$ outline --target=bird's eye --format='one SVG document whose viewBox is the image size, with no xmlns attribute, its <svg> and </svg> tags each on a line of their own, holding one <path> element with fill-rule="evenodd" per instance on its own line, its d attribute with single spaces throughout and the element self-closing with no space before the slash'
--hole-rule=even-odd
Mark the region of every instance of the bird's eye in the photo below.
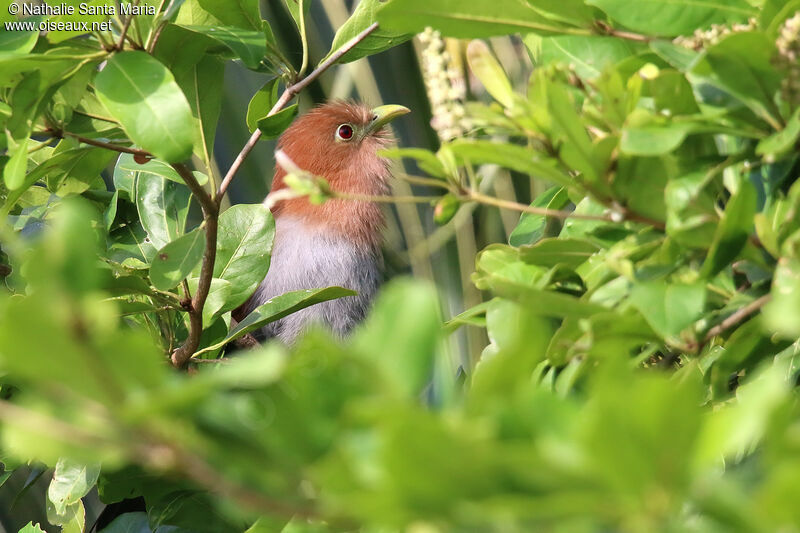
<svg viewBox="0 0 800 533">
<path fill-rule="evenodd" d="M 344 141 L 349 141 L 353 136 L 354 132 L 352 126 L 348 124 L 343 124 L 338 126 L 336 134 L 337 138 Z"/>
</svg>

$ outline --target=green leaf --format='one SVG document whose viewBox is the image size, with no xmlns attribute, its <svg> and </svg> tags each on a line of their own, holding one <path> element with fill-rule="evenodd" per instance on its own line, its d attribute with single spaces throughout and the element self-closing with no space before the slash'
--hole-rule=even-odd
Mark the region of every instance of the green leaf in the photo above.
<svg viewBox="0 0 800 533">
<path fill-rule="evenodd" d="M 478 0 L 466 2 L 459 0 L 441 0 L 434 2 L 427 0 L 392 0 L 383 6 L 378 13 L 378 20 L 382 28 L 398 32 L 419 33 L 428 25 L 439 31 L 445 36 L 461 38 L 478 38 L 517 33 L 529 33 L 546 34 L 557 33 L 566 26 L 543 15 L 522 0 Z"/>
<path fill-rule="evenodd" d="M 229 309 L 223 309 L 229 300 L 232 289 L 232 285 L 229 281 L 218 278 L 212 278 L 208 296 L 203 309 L 203 321 L 204 329 L 208 328 L 213 325 L 215 319 Z M 191 294 L 194 294 L 197 290 L 199 282 L 199 277 L 193 277 L 186 280 Z M 226 326 L 222 336 L 226 335 L 228 328 Z M 210 340 L 215 341 L 220 340 L 215 338 Z"/>
<path fill-rule="evenodd" d="M 261 19 L 258 0 L 234 0 L 233 2 L 229 0 L 198 0 L 199 5 L 205 10 L 221 21 L 225 25 L 233 26 L 245 29 L 261 30 Z"/>
<path fill-rule="evenodd" d="M 169 70 L 150 55 L 139 51 L 129 51 L 114 55 L 96 77 L 95 88 L 98 97 L 108 110 L 112 117 L 119 121 L 132 140 L 141 147 L 168 162 L 179 162 L 189 157 L 192 151 L 193 140 L 191 108 Z"/>
<path fill-rule="evenodd" d="M 587 4 L 595 6 L 606 12 L 611 18 L 632 30 L 647 34 L 668 37 L 691 33 L 698 28 L 704 28 L 716 23 L 744 22 L 748 17 L 755 15 L 755 9 L 744 0 L 650 0 L 638 3 L 634 6 L 626 0 L 587 0 Z"/>
<path fill-rule="evenodd" d="M 550 238 L 541 240 L 537 244 L 520 247 L 520 258 L 527 263 L 547 267 L 551 267 L 561 264 L 573 269 L 586 261 L 598 250 L 597 246 L 587 241 L 571 239 Z"/>
<path fill-rule="evenodd" d="M 800 137 L 800 108 L 798 108 L 791 117 L 787 123 L 784 129 L 760 141 L 756 148 L 756 153 L 760 155 L 774 155 L 783 154 L 794 149 Z"/>
<path fill-rule="evenodd" d="M 554 160 L 550 159 L 541 159 L 537 153 L 530 149 L 512 144 L 479 140 L 457 140 L 447 145 L 456 155 L 474 164 L 493 163 L 539 178 L 547 180 L 562 186 L 569 187 L 573 185 L 571 178 L 558 169 Z"/>
<path fill-rule="evenodd" d="M 18 29 L 14 31 L 5 30 L 0 32 L 0 53 L 4 53 L 8 52 L 18 54 L 26 54 L 30 52 L 36 44 L 39 35 L 39 31 L 30 31 Z"/>
<path fill-rule="evenodd" d="M 545 236 L 548 223 L 550 219 L 542 215 L 536 215 L 529 213 L 523 213 L 517 225 L 509 236 L 509 243 L 513 246 L 521 246 L 527 244 L 533 244 Z M 549 209 L 560 210 L 564 208 L 570 201 L 565 188 L 558 186 L 553 186 L 537 197 L 531 204 L 532 207 L 540 207 Z"/>
<path fill-rule="evenodd" d="M 297 115 L 298 109 L 298 104 L 293 104 L 279 111 L 273 115 L 262 118 L 257 121 L 257 125 L 264 138 L 269 139 L 277 138 L 287 129 Z"/>
<path fill-rule="evenodd" d="M 384 377 L 398 392 L 407 397 L 416 397 L 430 380 L 432 376 L 434 355 L 441 328 L 437 297 L 435 288 L 425 283 L 411 280 L 394 280 L 381 291 L 371 315 L 354 339 L 354 344 L 364 357 L 374 362 L 380 369 Z"/>
<path fill-rule="evenodd" d="M 700 273 L 704 278 L 709 279 L 715 276 L 739 255 L 746 243 L 753 225 L 754 215 L 757 209 L 757 197 L 755 189 L 751 182 L 747 180 L 741 180 L 736 191 L 727 203 L 724 213 L 718 225 L 708 253 L 701 269 Z"/>
<path fill-rule="evenodd" d="M 666 224 L 667 234 L 682 245 L 694 248 L 706 249 L 712 241 L 718 222 L 718 218 L 715 208 L 715 197 L 706 190 L 706 171 L 701 171 L 670 180 L 664 191 L 664 198 L 667 211 Z"/>
<path fill-rule="evenodd" d="M 667 122 L 661 125 L 626 126 L 623 131 L 619 148 L 626 154 L 644 156 L 650 156 L 666 154 L 673 151 L 682 144 L 686 137 L 695 126 L 690 123 L 683 123 Z"/>
<path fill-rule="evenodd" d="M 193 32 L 207 36 L 222 45 L 236 57 L 249 69 L 261 72 L 267 72 L 273 70 L 273 66 L 266 60 L 267 48 L 267 35 L 263 32 L 227 26 L 216 26 L 212 27 L 193 25 L 181 24 L 182 27 Z"/>
<path fill-rule="evenodd" d="M 757 115 L 776 129 L 780 129 L 779 124 L 779 113 L 774 101 L 775 94 L 780 89 L 781 77 L 772 60 L 776 46 L 763 33 L 746 32 L 733 34 L 706 50 L 705 54 L 699 59 L 691 70 L 692 74 L 725 91 L 736 97 Z"/>
<path fill-rule="evenodd" d="M 10 190 L 15 190 L 21 188 L 24 183 L 27 169 L 28 155 L 28 145 L 29 139 L 26 137 L 15 147 L 9 159 L 3 168 L 3 177 L 6 187 Z"/>
<path fill-rule="evenodd" d="M 120 514 L 103 529 L 101 533 L 152 533 L 147 513 L 143 512 L 129 512 Z"/>
<path fill-rule="evenodd" d="M 88 465 L 61 458 L 56 466 L 47 493 L 48 500 L 54 504 L 57 514 L 64 514 L 67 507 L 78 502 L 90 491 L 97 481 L 100 471 L 100 464 Z"/>
<path fill-rule="evenodd" d="M 323 62 L 350 40 L 366 29 L 377 20 L 377 11 L 384 3 L 380 0 L 361 0 L 347 21 L 337 30 L 328 53 L 319 63 Z M 347 63 L 368 56 L 373 55 L 394 47 L 412 38 L 414 34 L 385 30 L 380 26 L 339 59 L 338 63 Z M 310 4 L 310 0 L 306 0 L 306 4 Z"/>
<path fill-rule="evenodd" d="M 224 63 L 220 59 L 210 56 L 205 56 L 196 65 L 184 72 L 176 72 L 176 80 L 188 99 L 196 125 L 197 136 L 194 148 L 194 152 L 205 161 L 210 161 L 213 155 L 214 141 L 223 98 L 222 94 L 224 77 Z"/>
<path fill-rule="evenodd" d="M 705 307 L 706 295 L 705 286 L 701 283 L 691 284 L 669 283 L 662 281 L 655 281 L 635 284 L 631 293 L 631 302 L 640 312 L 655 331 L 664 337 L 676 336 L 682 331 L 701 317 Z"/>
<path fill-rule="evenodd" d="M 565 163 L 581 173 L 583 178 L 590 182 L 596 182 L 598 174 L 592 142 L 578 113 L 565 87 L 559 84 L 551 84 L 547 87 L 548 105 L 560 143 L 559 152 Z"/>
<path fill-rule="evenodd" d="M 198 351 L 196 355 L 217 350 L 236 339 L 295 312 L 315 304 L 343 297 L 357 295 L 354 291 L 338 287 L 329 287 L 321 289 L 312 289 L 289 292 L 273 298 L 255 309 L 232 330 L 224 340 Z"/>
<path fill-rule="evenodd" d="M 236 308 L 247 300 L 267 274 L 275 231 L 275 222 L 269 210 L 261 204 L 241 204 L 232 207 L 222 213 L 219 219 L 219 224 L 216 259 L 214 269 L 214 277 L 223 279 L 231 283 L 231 291 L 223 309 L 227 310 Z"/>
<path fill-rule="evenodd" d="M 491 302 L 491 300 L 476 305 L 453 317 L 444 324 L 444 330 L 447 335 L 455 331 L 463 325 L 470 325 L 478 327 L 486 327 L 486 312 Z"/>
<path fill-rule="evenodd" d="M 441 161 L 437 158 L 436 154 L 428 150 L 419 148 L 390 148 L 377 151 L 379 156 L 396 159 L 405 158 L 410 158 L 415 160 L 420 169 L 435 177 L 441 178 L 445 178 L 447 174 Z"/>
<path fill-rule="evenodd" d="M 699 52 L 693 50 L 666 40 L 653 40 L 649 45 L 651 50 L 674 68 L 682 72 L 690 70 L 701 56 Z"/>
<path fill-rule="evenodd" d="M 252 97 L 248 105 L 246 118 L 246 122 L 250 132 L 253 133 L 258 126 L 258 120 L 266 116 L 278 100 L 279 78 L 273 78 L 264 84 Z"/>
<path fill-rule="evenodd" d="M 176 286 L 191 273 L 195 266 L 199 264 L 203 256 L 205 241 L 205 233 L 200 227 L 175 239 L 158 250 L 151 263 L 149 275 L 153 286 L 160 290 L 166 291 Z"/>
<path fill-rule="evenodd" d="M 140 174 L 136 182 L 136 196 L 135 201 L 142 225 L 147 232 L 150 240 L 157 248 L 161 248 L 184 233 L 185 224 L 191 197 L 188 187 L 175 183 L 155 174 Z"/>
<path fill-rule="evenodd" d="M 481 82 L 491 96 L 506 108 L 512 107 L 514 96 L 513 88 L 502 67 L 484 42 L 479 40 L 473 40 L 468 44 L 466 55 L 470 70 Z"/>
<path fill-rule="evenodd" d="M 140 175 L 146 175 L 164 178 L 168 180 L 179 184 L 184 185 L 184 181 L 173 167 L 157 159 L 150 159 L 144 163 L 137 163 L 132 154 L 120 154 L 115 166 L 113 178 L 115 189 L 126 192 L 131 200 L 135 200 L 136 194 L 136 183 Z M 196 171 L 191 172 L 200 185 L 204 185 L 208 179 L 206 175 Z"/>
<path fill-rule="evenodd" d="M 18 533 L 47 533 L 42 529 L 38 523 L 34 525 L 33 522 L 29 522 L 28 524 L 18 531 Z"/>
<path fill-rule="evenodd" d="M 289 12 L 298 29 L 302 28 L 301 27 L 300 7 L 302 4 L 303 10 L 303 17 L 307 22 L 309 19 L 309 13 L 312 0 L 284 0 L 284 4 Z"/>
<path fill-rule="evenodd" d="M 110 234 L 109 255 L 109 259 L 117 262 L 132 268 L 146 268 L 149 264 L 157 252 L 157 248 L 151 241 L 142 225 L 137 223 L 128 223 L 116 229 Z"/>
<path fill-rule="evenodd" d="M 577 74 L 583 78 L 590 79 L 598 77 L 604 69 L 621 61 L 637 53 L 639 47 L 631 42 L 612 37 L 559 35 L 559 36 L 541 38 L 535 58 L 537 65 L 544 65 L 552 63 L 560 63 L 573 66 Z"/>
</svg>

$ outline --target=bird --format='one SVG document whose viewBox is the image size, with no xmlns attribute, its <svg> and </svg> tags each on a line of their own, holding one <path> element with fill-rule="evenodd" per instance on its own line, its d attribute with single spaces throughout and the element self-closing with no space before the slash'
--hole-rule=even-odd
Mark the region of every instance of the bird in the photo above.
<svg viewBox="0 0 800 533">
<path fill-rule="evenodd" d="M 313 305 L 267 325 L 254 335 L 259 340 L 277 339 L 287 345 L 292 345 L 304 330 L 313 324 L 321 325 L 340 337 L 345 337 L 364 319 L 382 279 L 382 259 L 381 248 L 384 219 L 380 206 L 375 202 L 337 198 L 315 205 L 304 196 L 277 201 L 271 207 L 275 222 L 275 234 L 269 269 L 265 278 L 243 307 L 242 317 L 270 299 L 290 291 L 338 286 L 354 290 L 357 294 Z M 277 148 L 303 170 L 326 179 L 332 191 L 356 195 L 385 196 L 390 194 L 390 170 L 388 161 L 377 152 L 393 144 L 394 138 L 388 124 L 392 119 L 410 112 L 408 108 L 398 105 L 383 105 L 373 109 L 362 103 L 351 101 L 334 101 L 317 106 L 295 120 L 279 138 Z M 273 194 L 287 188 L 285 168 L 277 164 L 266 205 Z"/>
</svg>

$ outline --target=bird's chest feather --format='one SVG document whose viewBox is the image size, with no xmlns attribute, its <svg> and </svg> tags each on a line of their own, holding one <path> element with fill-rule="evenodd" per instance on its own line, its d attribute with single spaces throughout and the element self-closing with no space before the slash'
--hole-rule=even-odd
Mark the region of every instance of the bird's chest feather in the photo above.
<svg viewBox="0 0 800 533">
<path fill-rule="evenodd" d="M 351 240 L 307 223 L 301 218 L 285 215 L 276 218 L 276 236 L 268 274 L 256 292 L 249 307 L 253 308 L 278 295 L 295 290 L 340 286 L 357 291 L 358 295 L 315 305 L 267 326 L 263 332 L 266 337 L 278 337 L 290 344 L 302 330 L 312 322 L 321 323 L 340 335 L 346 334 L 364 317 L 380 281 L 380 255 L 377 249 L 357 244 Z"/>
</svg>

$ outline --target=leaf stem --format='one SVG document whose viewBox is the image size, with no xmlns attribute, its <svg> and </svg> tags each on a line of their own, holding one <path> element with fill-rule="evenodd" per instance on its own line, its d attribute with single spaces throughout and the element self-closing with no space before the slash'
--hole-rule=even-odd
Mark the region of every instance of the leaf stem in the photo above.
<svg viewBox="0 0 800 533">
<path fill-rule="evenodd" d="M 298 4 L 299 10 L 298 12 L 299 28 L 302 46 L 302 62 L 298 73 L 298 77 L 303 76 L 307 68 L 309 59 L 309 50 L 305 19 L 305 2 L 310 0 L 299 0 Z"/>
<path fill-rule="evenodd" d="M 572 218 L 576 219 L 606 221 L 611 222 L 612 220 L 610 216 L 600 215 L 589 215 L 577 213 L 570 211 L 564 211 L 532 206 L 489 196 L 474 190 L 464 190 L 461 198 L 468 201 L 472 201 L 501 208 L 509 209 L 532 214 L 552 217 L 562 219 Z"/>
</svg>

